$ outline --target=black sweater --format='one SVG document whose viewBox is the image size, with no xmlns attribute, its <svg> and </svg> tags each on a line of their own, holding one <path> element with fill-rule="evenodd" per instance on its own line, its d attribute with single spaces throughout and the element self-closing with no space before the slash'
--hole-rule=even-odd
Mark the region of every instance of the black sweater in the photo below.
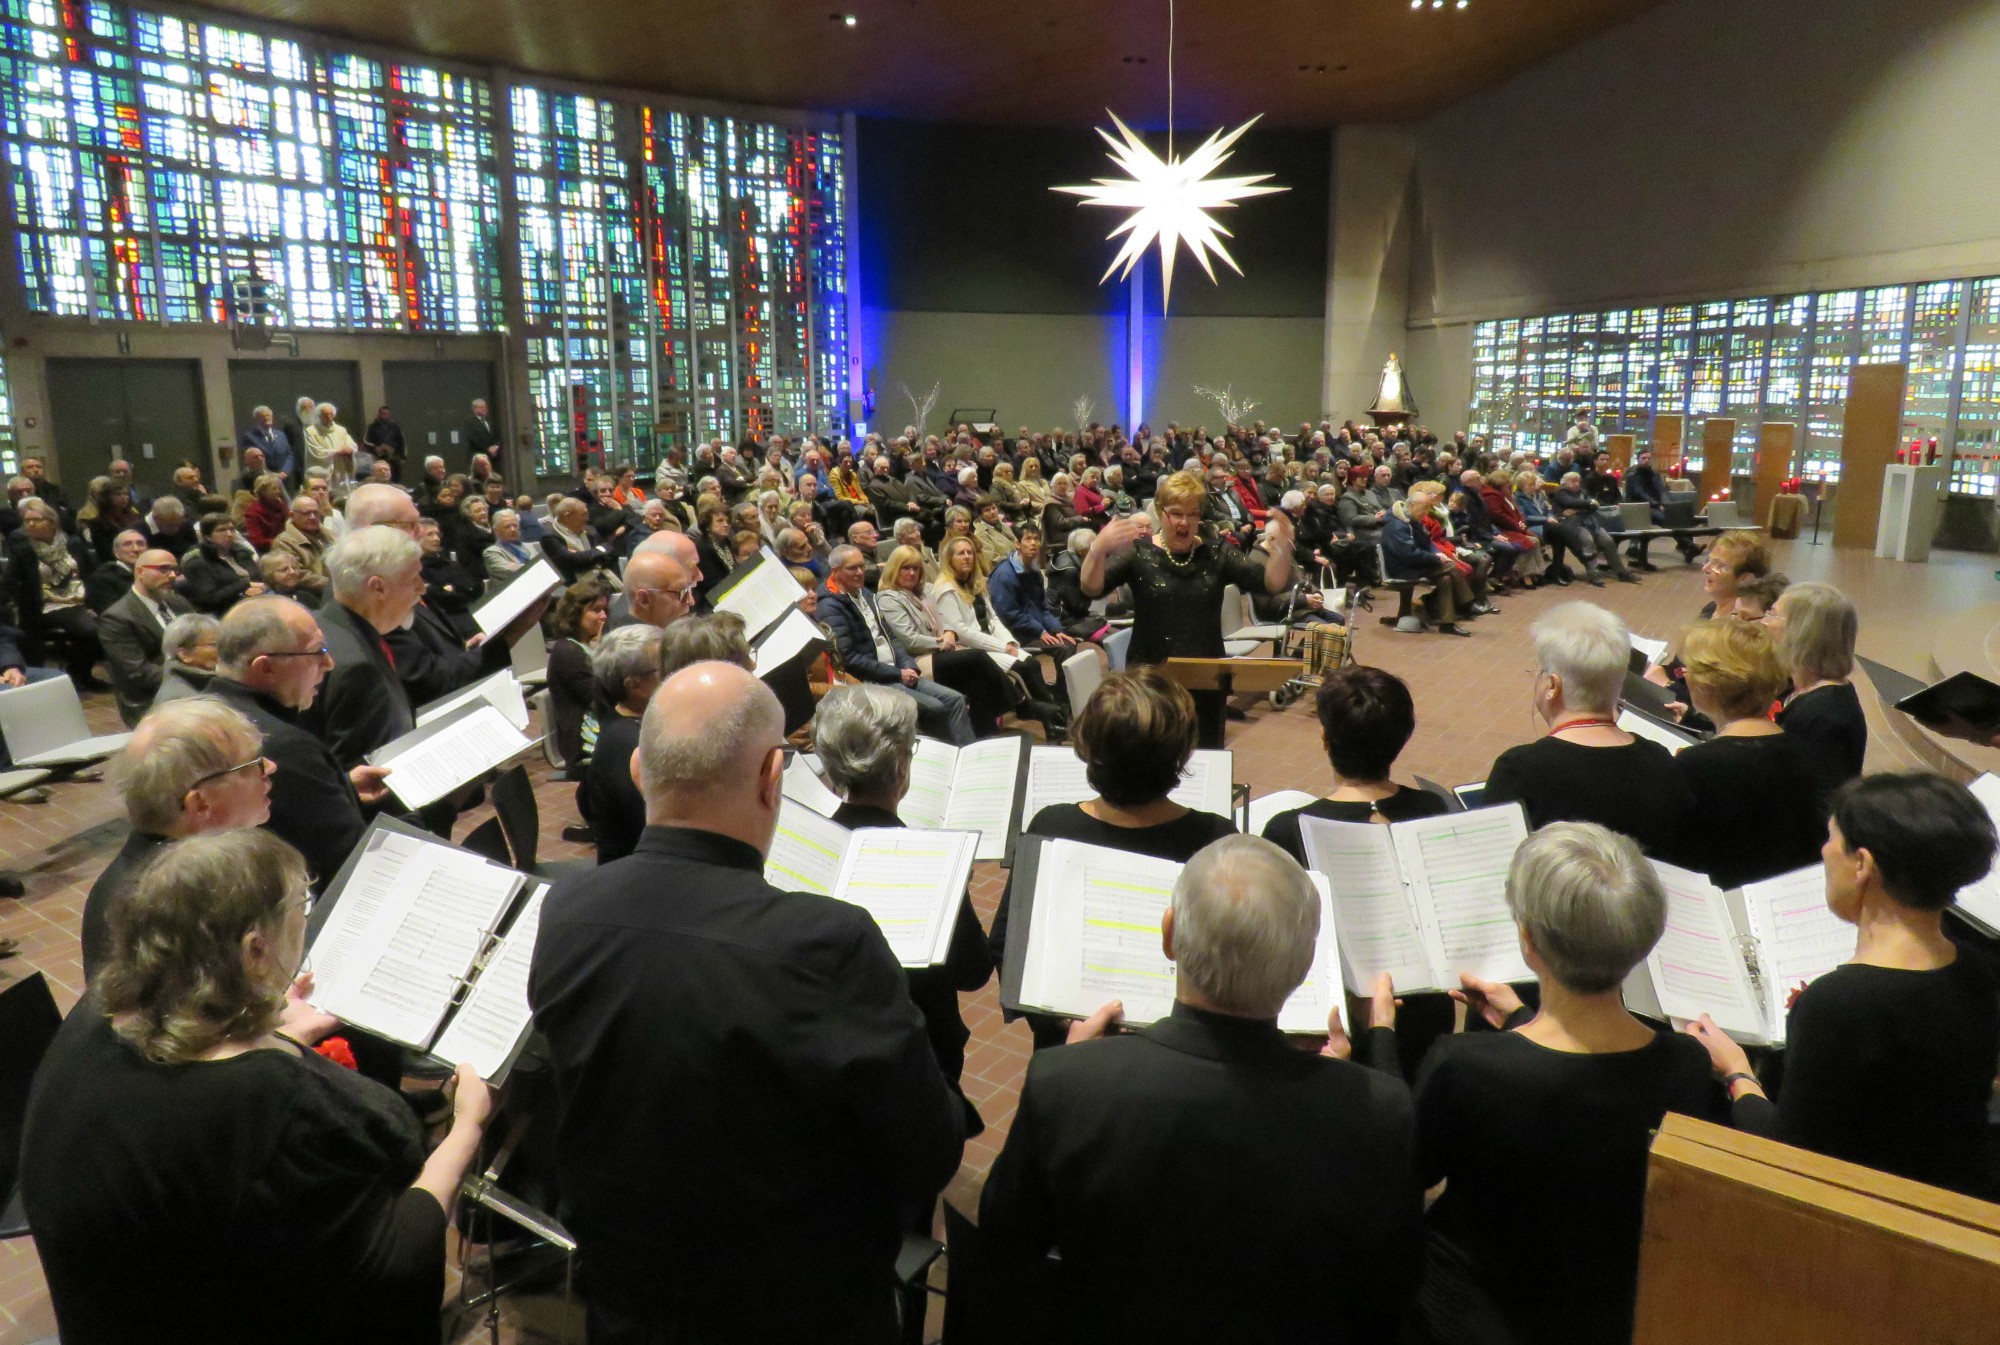
<svg viewBox="0 0 2000 1345">
<path fill-rule="evenodd" d="M 1704 873 L 1719 887 L 1730 888 L 1818 864 L 1826 828 L 1813 765 L 1800 743 L 1786 733 L 1750 737 L 1719 736 L 1688 747 L 1673 758 L 1675 768 L 1694 798 L 1680 852 L 1686 865 Z"/>
<path fill-rule="evenodd" d="M 1650 857 L 1675 863 L 1694 800 L 1666 748 L 1643 739 L 1618 747 L 1588 747 L 1550 736 L 1509 749 L 1496 760 L 1487 780 L 1486 800 L 1490 804 L 1521 802 L 1531 830 L 1559 821 L 1595 822 L 1635 839 Z"/>
<path fill-rule="evenodd" d="M 1779 712 L 1776 722 L 1805 748 L 1810 767 L 1814 772 L 1822 820 L 1830 812 L 1831 795 L 1848 781 L 1861 775 L 1868 742 L 1868 728 L 1857 689 L 1849 682 L 1814 689 L 1793 697 Z"/>
</svg>

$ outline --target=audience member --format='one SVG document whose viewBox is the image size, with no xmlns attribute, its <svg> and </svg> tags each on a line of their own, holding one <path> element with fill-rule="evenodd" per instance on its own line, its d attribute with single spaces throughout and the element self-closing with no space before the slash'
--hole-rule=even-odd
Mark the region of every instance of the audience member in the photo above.
<svg viewBox="0 0 2000 1345">
<path fill-rule="evenodd" d="M 106 689 L 91 670 L 102 654 L 97 631 L 97 617 L 86 605 L 85 581 L 95 559 L 81 541 L 63 531 L 58 507 L 41 496 L 24 497 L 18 505 L 22 526 L 7 537 L 5 574 L 25 656 L 31 663 L 44 664 L 54 643 L 61 641 L 66 671 L 80 692 Z"/>
<path fill-rule="evenodd" d="M 1638 583 L 1640 579 L 1630 569 L 1597 513 L 1598 503 L 1584 490 L 1581 473 L 1572 471 L 1564 474 L 1549 496 L 1553 516 L 1566 532 L 1573 549 L 1577 551 L 1586 581 L 1601 588 L 1603 582 L 1596 574 L 1590 558 L 1593 551 L 1621 582 Z"/>
<path fill-rule="evenodd" d="M 147 549 L 147 538 L 141 530 L 133 528 L 120 532 L 114 540 L 110 557 L 93 568 L 85 582 L 85 606 L 101 618 L 105 612 L 131 589 L 134 579 L 134 565 L 138 555 Z"/>
<path fill-rule="evenodd" d="M 100 566 L 112 562 L 117 537 L 123 532 L 139 527 L 142 515 L 133 505 L 129 484 L 118 483 L 107 475 L 90 481 L 85 505 L 77 512 L 78 533 L 93 553 L 96 564 Z"/>
<path fill-rule="evenodd" d="M 552 712 L 552 736 L 567 779 L 581 780 L 589 760 L 584 741 L 584 723 L 597 697 L 592 660 L 608 617 L 610 593 L 599 576 L 589 575 L 565 588 L 550 623 L 555 639 L 549 644 L 547 670 Z"/>
<path fill-rule="evenodd" d="M 945 627 L 939 613 L 925 593 L 925 568 L 920 550 L 899 545 L 882 565 L 876 597 L 880 616 L 895 647 L 910 654 L 921 675 L 963 695 L 975 734 L 984 738 L 997 731 L 999 718 L 1017 697 L 1005 672 L 985 652 L 961 646 L 956 632 Z"/>
<path fill-rule="evenodd" d="M 844 544 L 832 551 L 827 588 L 818 602 L 818 619 L 830 630 L 843 671 L 859 681 L 899 686 L 917 702 L 919 723 L 927 734 L 960 745 L 973 741 L 976 735 L 966 699 L 961 693 L 923 675 L 909 651 L 895 643 L 874 593 L 865 586 L 865 561 L 859 549 Z"/>
<path fill-rule="evenodd" d="M 245 540 L 259 553 L 268 551 L 281 533 L 288 527 L 291 510 L 285 495 L 283 479 L 274 473 L 266 472 L 257 477 L 252 487 L 250 500 L 244 509 L 243 532 Z"/>
<path fill-rule="evenodd" d="M 236 521 L 226 514 L 212 512 L 201 519 L 201 543 L 184 558 L 181 590 L 197 610 L 220 616 L 239 600 L 264 593 L 256 551 L 241 539 Z"/>
<path fill-rule="evenodd" d="M 163 634 L 171 622 L 194 609 L 174 588 L 180 569 L 170 552 L 150 549 L 137 555 L 133 568 L 134 581 L 130 591 L 112 604 L 98 620 L 98 632 L 120 716 L 128 727 L 136 725 L 157 694 L 164 673 Z"/>
<path fill-rule="evenodd" d="M 1037 658 L 1026 652 L 996 617 L 978 563 L 977 547 L 970 539 L 953 538 L 942 547 L 939 575 L 929 594 L 940 625 L 955 636 L 960 647 L 988 654 L 1005 654 L 1014 658 L 1009 676 L 1019 677 L 1028 700 L 1017 709 L 1043 723 L 1048 741 L 1055 742 L 1067 732 L 1068 710 L 1050 689 Z"/>
<path fill-rule="evenodd" d="M 1386 568 L 1385 578 L 1413 580 L 1435 584 L 1428 602 L 1439 633 L 1467 636 L 1471 633 L 1459 625 L 1460 614 L 1471 615 L 1475 599 L 1469 580 L 1452 559 L 1437 548 L 1419 519 L 1441 499 L 1442 487 L 1428 481 L 1413 482 L 1408 498 L 1396 503 L 1382 529 L 1380 545 Z"/>
<path fill-rule="evenodd" d="M 607 571 L 610 576 L 616 576 L 616 551 L 599 543 L 588 526 L 588 507 L 574 498 L 563 496 L 543 522 L 545 533 L 541 543 L 543 552 L 566 582 L 573 582 L 594 570 Z"/>
<path fill-rule="evenodd" d="M 161 635 L 163 667 L 160 685 L 154 696 L 153 705 L 205 695 L 213 678 L 217 659 L 217 637 L 220 621 L 206 613 L 190 612 L 177 617 L 166 626 Z"/>
<path fill-rule="evenodd" d="M 292 555 L 284 551 L 274 550 L 261 558 L 259 569 L 267 594 L 291 599 L 310 609 L 317 609 L 321 603 L 323 590 L 317 592 L 306 587 L 307 576 Z"/>
<path fill-rule="evenodd" d="M 300 586 L 316 595 L 323 594 L 327 586 L 325 554 L 333 539 L 324 530 L 320 500 L 310 494 L 301 494 L 291 501 L 289 520 L 272 544 L 272 552 L 291 556 L 301 571 Z"/>
</svg>

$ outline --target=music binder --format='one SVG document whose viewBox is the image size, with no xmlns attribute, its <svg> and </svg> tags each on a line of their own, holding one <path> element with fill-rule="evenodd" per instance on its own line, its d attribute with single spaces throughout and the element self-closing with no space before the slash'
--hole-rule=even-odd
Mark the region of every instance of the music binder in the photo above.
<svg viewBox="0 0 2000 1345">
<path fill-rule="evenodd" d="M 1959 917 L 1987 938 L 2000 940 L 2000 862 L 1986 876 L 1960 890 L 1953 908 Z M 2000 780 L 1990 774 L 1983 774 L 1968 784 L 1969 789 L 1995 821 L 1996 829 L 2000 829 Z"/>
<path fill-rule="evenodd" d="M 469 613 L 480 630 L 490 636 L 503 630 L 538 601 L 563 586 L 561 576 L 544 556 L 538 556 L 503 585 L 474 604 Z"/>
<path fill-rule="evenodd" d="M 901 964 L 915 969 L 945 962 L 973 861 L 977 838 L 973 832 L 895 827 L 848 829 L 789 799 L 783 801 L 764 868 L 765 881 L 784 890 L 812 892 L 862 907 L 874 919 Z"/>
<path fill-rule="evenodd" d="M 419 809 L 485 775 L 535 745 L 494 704 L 482 698 L 465 702 L 367 755 L 366 763 L 389 768 L 385 784 L 407 808 Z"/>
<path fill-rule="evenodd" d="M 1700 737 L 1671 723 L 1628 706 L 1621 706 L 1616 716 L 1616 727 L 1636 738 L 1654 742 L 1664 747 L 1671 754 L 1675 754 L 1701 741 Z"/>
<path fill-rule="evenodd" d="M 1023 808 L 1027 789 L 1029 736 L 1018 730 L 957 747 L 929 737 L 918 736 L 912 758 L 909 788 L 897 811 L 908 826 L 932 829 L 977 831 L 979 836 L 976 858 L 1008 863 L 1025 818 Z"/>
<path fill-rule="evenodd" d="M 469 1063 L 489 1082 L 499 1083 L 518 1057 L 532 1026 L 525 988 L 545 885 L 392 817 L 375 818 L 313 909 L 308 924 L 315 1006 L 347 1023 L 452 1064 Z"/>
<path fill-rule="evenodd" d="M 1098 793 L 1088 782 L 1086 765 L 1069 746 L 1035 745 L 1029 751 L 1021 824 L 1025 828 L 1043 808 L 1061 804 L 1083 803 Z M 1180 782 L 1168 797 L 1187 808 L 1233 818 L 1233 754 L 1225 749 L 1198 749 L 1193 752 Z"/>
<path fill-rule="evenodd" d="M 719 582 L 709 597 L 714 611 L 733 613 L 743 620 L 747 636 L 753 644 L 797 606 L 803 596 L 803 589 L 782 563 L 771 560 L 766 552 L 761 551 L 747 562 L 738 566 Z"/>
<path fill-rule="evenodd" d="M 520 732 L 527 733 L 532 723 L 520 682 L 511 666 L 417 709 L 414 714 L 415 727 L 424 727 L 464 705 L 480 702 L 490 704 Z"/>
</svg>

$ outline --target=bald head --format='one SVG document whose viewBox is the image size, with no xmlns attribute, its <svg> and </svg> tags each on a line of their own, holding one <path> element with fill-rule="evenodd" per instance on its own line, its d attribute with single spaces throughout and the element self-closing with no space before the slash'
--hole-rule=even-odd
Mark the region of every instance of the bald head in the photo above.
<svg viewBox="0 0 2000 1345">
<path fill-rule="evenodd" d="M 702 577 L 696 543 L 682 531 L 668 530 L 651 534 L 636 546 L 627 565 L 628 577 L 632 566 L 644 555 L 663 555 L 675 561 L 688 577 L 678 582 L 683 585 L 698 582 Z"/>
<path fill-rule="evenodd" d="M 638 548 L 628 562 L 623 578 L 632 616 L 645 624 L 662 628 L 685 614 L 691 607 L 695 570 L 680 557 L 662 549 L 648 551 Z"/>
<path fill-rule="evenodd" d="M 392 484 L 370 483 L 356 488 L 346 502 L 345 515 L 350 531 L 375 526 L 387 526 L 414 536 L 419 518 L 418 510 L 408 494 Z"/>
<path fill-rule="evenodd" d="M 768 851 L 780 797 L 784 714 L 774 694 L 749 671 L 731 664 L 704 661 L 682 669 L 664 682 L 648 707 L 642 726 L 640 749 L 634 758 L 634 775 L 647 803 L 649 823 L 709 831 L 741 840 L 762 854 Z"/>
<path fill-rule="evenodd" d="M 142 550 L 132 561 L 134 583 L 147 597 L 158 599 L 171 589 L 178 575 L 178 561 L 172 553 L 161 549 Z"/>
</svg>

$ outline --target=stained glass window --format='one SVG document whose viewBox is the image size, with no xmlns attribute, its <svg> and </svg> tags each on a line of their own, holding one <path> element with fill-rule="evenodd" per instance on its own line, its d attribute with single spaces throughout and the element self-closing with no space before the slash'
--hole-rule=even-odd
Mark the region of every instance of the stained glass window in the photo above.
<svg viewBox="0 0 2000 1345">
<path fill-rule="evenodd" d="M 11 391 L 4 362 L 0 359 L 0 483 L 19 473 L 19 453 L 15 430 Z"/>
</svg>

